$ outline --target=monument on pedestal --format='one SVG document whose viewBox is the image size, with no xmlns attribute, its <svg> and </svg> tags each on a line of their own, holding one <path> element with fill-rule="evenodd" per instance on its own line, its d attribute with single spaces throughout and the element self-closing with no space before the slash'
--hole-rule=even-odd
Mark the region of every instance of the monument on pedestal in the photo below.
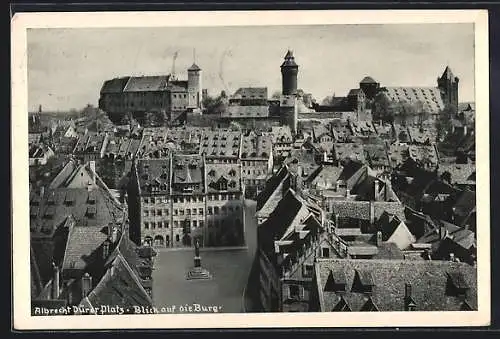
<svg viewBox="0 0 500 339">
<path fill-rule="evenodd" d="M 189 280 L 204 279 L 210 279 L 213 277 L 212 276 L 208 270 L 204 269 L 201 265 L 201 260 L 199 246 L 199 242 L 197 239 L 195 242 L 195 248 L 194 267 L 190 269 L 187 275 L 187 279 Z"/>
</svg>

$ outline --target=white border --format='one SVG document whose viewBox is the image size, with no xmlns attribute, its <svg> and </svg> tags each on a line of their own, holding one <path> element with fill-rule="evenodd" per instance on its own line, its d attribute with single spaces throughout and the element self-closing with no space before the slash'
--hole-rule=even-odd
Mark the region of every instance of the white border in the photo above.
<svg viewBox="0 0 500 339">
<path fill-rule="evenodd" d="M 400 10 L 337 11 L 285 11 L 259 11 L 217 12 L 144 12 L 72 13 L 30 13 L 16 14 L 11 21 L 12 37 L 12 174 L 13 266 L 13 287 L 14 329 L 74 329 L 197 328 L 299 327 L 387 327 L 416 326 L 484 326 L 490 324 L 490 279 L 489 136 L 488 15 L 486 10 Z M 477 170 L 478 266 L 478 312 L 414 312 L 320 313 L 234 314 L 182 314 L 163 315 L 31 317 L 30 313 L 29 244 L 29 210 L 27 141 L 27 50 L 26 29 L 31 28 L 149 27 L 291 25 L 356 24 L 392 24 L 397 23 L 475 23 L 475 81 Z"/>
</svg>

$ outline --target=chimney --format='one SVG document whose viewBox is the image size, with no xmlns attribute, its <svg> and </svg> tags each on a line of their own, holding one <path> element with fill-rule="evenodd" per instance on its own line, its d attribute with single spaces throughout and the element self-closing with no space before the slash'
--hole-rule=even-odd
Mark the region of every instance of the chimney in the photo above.
<svg viewBox="0 0 500 339">
<path fill-rule="evenodd" d="M 380 231 L 378 231 L 376 235 L 376 246 L 379 247 L 381 246 L 383 241 L 382 238 L 382 232 Z"/>
<path fill-rule="evenodd" d="M 45 191 L 45 190 L 44 186 L 41 186 L 40 189 L 40 198 L 43 199 Z"/>
<path fill-rule="evenodd" d="M 111 232 L 111 241 L 114 245 L 115 244 L 118 242 L 119 236 L 118 231 L 118 227 L 114 226 L 113 225 Z"/>
<path fill-rule="evenodd" d="M 52 263 L 53 269 L 52 289 L 52 299 L 57 299 L 59 298 L 60 290 L 60 273 L 59 268 L 54 262 Z"/>
<path fill-rule="evenodd" d="M 449 255 L 449 259 L 451 262 L 455 262 L 456 261 L 455 259 L 455 255 L 454 253 L 450 253 Z"/>
<path fill-rule="evenodd" d="M 404 301 L 405 311 L 413 311 L 415 310 L 415 306 L 412 300 L 412 287 L 410 283 L 405 283 L 405 296 Z"/>
<path fill-rule="evenodd" d="M 92 277 L 88 274 L 90 273 L 85 273 L 82 278 L 81 282 L 82 298 L 84 298 L 88 296 L 92 289 Z"/>
<path fill-rule="evenodd" d="M 345 194 L 348 199 L 350 196 L 350 190 L 348 189 L 346 189 L 346 194 Z"/>
<path fill-rule="evenodd" d="M 111 242 L 107 239 L 103 244 L 103 260 L 106 260 L 109 255 L 110 243 Z"/>
<path fill-rule="evenodd" d="M 338 228 L 339 226 L 339 216 L 337 212 L 335 215 L 335 227 Z"/>
<path fill-rule="evenodd" d="M 377 179 L 375 179 L 374 184 L 374 199 L 375 201 L 379 201 L 380 200 L 379 191 L 379 180 Z"/>
<path fill-rule="evenodd" d="M 369 210 L 370 225 L 373 225 L 375 221 L 374 203 L 370 201 L 369 204 L 370 212 Z"/>
<path fill-rule="evenodd" d="M 90 168 L 93 181 L 94 186 L 96 182 L 96 165 L 94 160 L 90 161 L 89 164 Z"/>
</svg>

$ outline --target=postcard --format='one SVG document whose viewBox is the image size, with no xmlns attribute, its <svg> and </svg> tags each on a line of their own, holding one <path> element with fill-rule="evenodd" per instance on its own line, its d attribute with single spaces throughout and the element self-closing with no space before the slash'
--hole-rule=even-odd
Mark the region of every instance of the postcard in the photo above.
<svg viewBox="0 0 500 339">
<path fill-rule="evenodd" d="M 490 322 L 489 103 L 487 10 L 308 11 L 21 13 L 12 18 L 12 215 L 14 328 L 36 330 L 295 327 L 487 326 Z"/>
</svg>

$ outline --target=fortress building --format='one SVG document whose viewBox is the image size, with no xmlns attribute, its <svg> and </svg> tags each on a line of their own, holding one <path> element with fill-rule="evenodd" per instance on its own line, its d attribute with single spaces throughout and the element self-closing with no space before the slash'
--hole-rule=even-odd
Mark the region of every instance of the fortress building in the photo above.
<svg viewBox="0 0 500 339">
<path fill-rule="evenodd" d="M 188 80 L 178 80 L 174 74 L 150 76 L 128 76 L 111 79 L 105 81 L 100 91 L 99 108 L 106 112 L 113 122 L 118 123 L 123 117 L 129 113 L 140 120 L 148 113 L 158 114 L 170 121 L 174 120 L 181 114 L 185 112 L 201 112 L 202 106 L 202 95 L 201 68 L 194 63 L 187 71 L 188 75 Z"/>
</svg>

